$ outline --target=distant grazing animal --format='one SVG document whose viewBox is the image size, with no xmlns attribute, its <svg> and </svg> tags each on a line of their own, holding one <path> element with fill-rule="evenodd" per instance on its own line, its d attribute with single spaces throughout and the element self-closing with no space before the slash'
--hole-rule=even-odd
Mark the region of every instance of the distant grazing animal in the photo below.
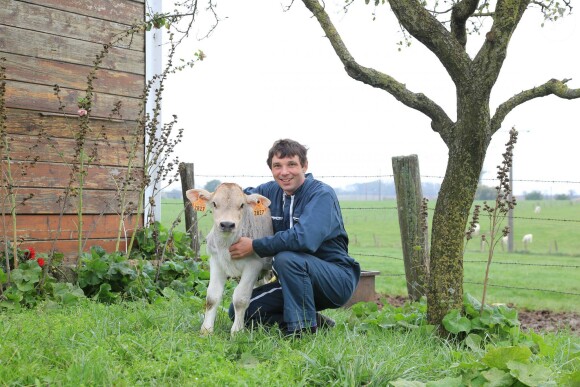
<svg viewBox="0 0 580 387">
<path fill-rule="evenodd" d="M 534 212 L 535 214 L 539 214 L 541 212 L 541 208 L 538 204 L 537 206 L 535 206 Z"/>
<path fill-rule="evenodd" d="M 480 228 L 479 222 L 474 225 L 474 229 L 472 233 L 472 237 L 476 237 L 479 236 Z"/>
<path fill-rule="evenodd" d="M 527 250 L 528 246 L 528 244 L 532 243 L 533 239 L 533 235 L 531 234 L 526 234 L 525 236 L 524 234 L 522 241 L 524 245 L 524 249 Z"/>
<path fill-rule="evenodd" d="M 272 257 L 261 258 L 257 254 L 233 261 L 229 252 L 229 247 L 243 236 L 255 239 L 273 234 L 272 222 L 269 208 L 270 200 L 259 194 L 246 195 L 238 184 L 230 183 L 221 183 L 212 194 L 204 189 L 192 189 L 187 191 L 186 195 L 195 210 L 203 212 L 208 204 L 213 213 L 213 226 L 206 239 L 209 254 L 210 278 L 206 300 L 205 316 L 201 329 L 201 334 L 209 334 L 213 332 L 215 320 L 218 308 L 221 302 L 226 281 L 228 277 L 240 277 L 239 282 L 233 292 L 233 303 L 235 311 L 235 316 L 231 331 L 232 335 L 244 328 L 244 316 L 250 301 L 252 290 L 258 279 L 268 274 L 271 269 Z"/>
<path fill-rule="evenodd" d="M 501 238 L 501 242 L 502 250 L 507 249 L 508 245 L 508 236 L 506 235 Z"/>
</svg>

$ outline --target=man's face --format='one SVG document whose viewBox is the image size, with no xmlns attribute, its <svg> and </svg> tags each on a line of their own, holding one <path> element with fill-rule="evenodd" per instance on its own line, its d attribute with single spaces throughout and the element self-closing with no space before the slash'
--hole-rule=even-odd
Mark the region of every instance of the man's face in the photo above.
<svg viewBox="0 0 580 387">
<path fill-rule="evenodd" d="M 291 195 L 305 182 L 305 175 L 307 168 L 307 163 L 303 167 L 300 163 L 299 157 L 296 155 L 291 157 L 280 158 L 275 155 L 272 159 L 272 164 L 271 169 L 273 177 L 286 194 Z"/>
</svg>

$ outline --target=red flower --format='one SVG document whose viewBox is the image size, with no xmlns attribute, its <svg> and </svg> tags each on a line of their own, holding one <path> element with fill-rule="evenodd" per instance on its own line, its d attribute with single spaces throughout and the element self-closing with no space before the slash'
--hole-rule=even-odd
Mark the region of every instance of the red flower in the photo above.
<svg viewBox="0 0 580 387">
<path fill-rule="evenodd" d="M 31 260 L 35 259 L 35 251 L 33 247 L 29 247 L 25 253 L 25 257 Z"/>
<path fill-rule="evenodd" d="M 43 267 L 45 263 L 44 259 L 42 258 L 38 258 L 37 262 L 40 267 Z"/>
</svg>

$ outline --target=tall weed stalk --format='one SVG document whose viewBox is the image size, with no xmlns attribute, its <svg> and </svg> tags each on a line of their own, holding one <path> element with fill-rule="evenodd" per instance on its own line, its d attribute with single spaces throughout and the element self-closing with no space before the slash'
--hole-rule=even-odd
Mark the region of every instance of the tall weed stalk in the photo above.
<svg viewBox="0 0 580 387">
<path fill-rule="evenodd" d="M 502 164 L 498 166 L 497 176 L 499 183 L 495 188 L 496 192 L 495 202 L 493 206 L 488 205 L 485 201 L 482 210 L 480 206 L 476 205 L 474 210 L 473 217 L 466 235 L 467 240 L 471 239 L 473 233 L 478 222 L 481 211 L 489 220 L 489 238 L 484 234 L 482 234 L 482 243 L 487 243 L 489 247 L 485 273 L 484 277 L 481 307 L 481 313 L 485 305 L 487 290 L 489 279 L 489 273 L 495 249 L 498 243 L 501 243 L 502 238 L 507 237 L 511 230 L 508 226 L 501 227 L 509 212 L 516 206 L 516 199 L 512 193 L 511 182 L 509 177 L 513 159 L 513 150 L 516 143 L 518 133 L 516 129 L 512 128 L 509 133 L 510 137 L 506 145 L 506 151 L 502 154 L 503 158 Z"/>
<path fill-rule="evenodd" d="M 0 58 L 0 169 L 3 195 L 2 210 L 2 215 L 4 243 L 4 253 L 8 274 L 10 274 L 9 243 L 8 235 L 7 231 L 8 227 L 6 220 L 6 210 L 7 201 L 10 214 L 12 235 L 12 255 L 14 268 L 18 268 L 17 247 L 16 196 L 14 189 L 14 182 L 11 171 L 12 164 L 6 124 L 6 111 L 5 102 L 6 90 L 5 73 L 6 69 L 3 65 L 5 58 Z"/>
</svg>

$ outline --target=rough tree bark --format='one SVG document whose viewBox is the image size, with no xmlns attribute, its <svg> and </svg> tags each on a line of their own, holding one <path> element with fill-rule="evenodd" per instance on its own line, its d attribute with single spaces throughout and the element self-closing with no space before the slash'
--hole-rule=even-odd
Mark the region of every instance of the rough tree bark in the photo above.
<svg viewBox="0 0 580 387">
<path fill-rule="evenodd" d="M 385 90 L 406 106 L 421 112 L 431 119 L 431 128 L 440 135 L 449 150 L 448 164 L 438 197 L 433 219 L 430 264 L 430 280 L 428 294 L 428 321 L 439 326 L 443 318 L 451 309 L 462 308 L 463 286 L 463 245 L 464 233 L 488 146 L 494 133 L 500 128 L 507 114 L 522 103 L 540 97 L 552 95 L 568 99 L 580 98 L 580 89 L 570 89 L 567 85 L 568 79 L 559 80 L 553 79 L 515 95 L 500 105 L 492 116 L 490 112 L 489 98 L 506 56 L 508 44 L 523 15 L 531 4 L 531 0 L 497 0 L 495 7 L 486 15 L 494 20 L 490 29 L 487 33 L 485 41 L 474 58 L 470 58 L 465 49 L 467 38 L 466 27 L 468 19 L 474 16 L 483 0 L 458 0 L 453 5 L 448 29 L 433 14 L 428 11 L 420 0 L 389 0 L 390 6 L 402 27 L 437 56 L 456 86 L 457 104 L 457 119 L 453 122 L 442 108 L 423 94 L 410 92 L 404 84 L 390 76 L 374 69 L 361 66 L 351 55 L 324 8 L 322 0 L 302 0 L 321 26 L 349 76 L 368 85 Z M 537 8 L 547 13 L 548 1 L 539 1 L 544 5 Z"/>
</svg>

